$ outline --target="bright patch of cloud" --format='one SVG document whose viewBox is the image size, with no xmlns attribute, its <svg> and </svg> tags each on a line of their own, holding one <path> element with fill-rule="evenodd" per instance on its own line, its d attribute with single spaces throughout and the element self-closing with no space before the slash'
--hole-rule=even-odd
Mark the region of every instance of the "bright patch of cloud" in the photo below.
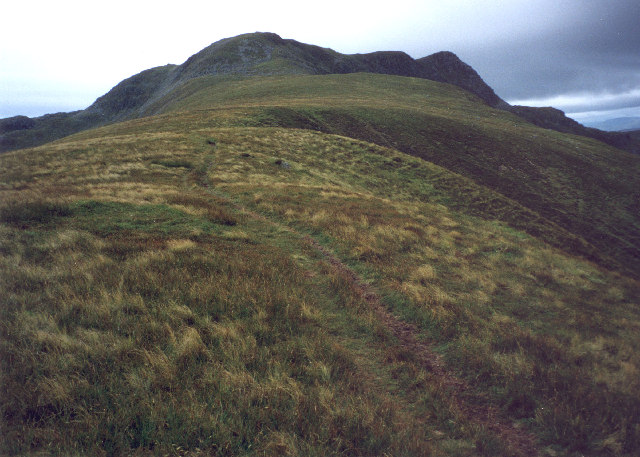
<svg viewBox="0 0 640 457">
<path fill-rule="evenodd" d="M 640 88 L 636 88 L 628 91 L 617 93 L 584 93 L 562 94 L 550 97 L 528 99 L 516 100 L 509 100 L 508 102 L 513 105 L 518 105 L 538 107 L 545 107 L 550 106 L 558 108 L 564 111 L 574 112 L 591 111 L 599 111 L 616 108 L 634 106 L 640 105 Z"/>
<path fill-rule="evenodd" d="M 620 109 L 599 111 L 587 111 L 583 112 L 567 113 L 567 116 L 577 121 L 586 125 L 591 123 L 595 123 L 611 119 L 627 117 L 640 117 L 640 105 L 632 107 Z"/>
</svg>

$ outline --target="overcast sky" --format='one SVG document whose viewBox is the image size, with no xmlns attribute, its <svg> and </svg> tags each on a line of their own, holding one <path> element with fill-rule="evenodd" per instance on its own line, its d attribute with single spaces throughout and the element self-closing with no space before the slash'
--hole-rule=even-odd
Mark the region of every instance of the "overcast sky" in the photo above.
<svg viewBox="0 0 640 457">
<path fill-rule="evenodd" d="M 556 106 L 581 121 L 596 116 L 640 115 L 640 0 L 426 0 L 362 1 L 328 0 L 310 3 L 295 1 L 161 1 L 113 0 L 107 3 L 70 0 L 6 1 L 0 9 L 3 18 L 0 30 L 0 118 L 21 114 L 32 116 L 53 112 L 83 109 L 122 80 L 145 69 L 169 63 L 180 64 L 193 54 L 219 39 L 256 31 L 274 32 L 283 37 L 331 48 L 343 53 L 363 53 L 381 50 L 402 50 L 416 59 L 443 50 L 451 50 L 475 69 L 499 96 L 511 103 L 535 106 Z"/>
</svg>

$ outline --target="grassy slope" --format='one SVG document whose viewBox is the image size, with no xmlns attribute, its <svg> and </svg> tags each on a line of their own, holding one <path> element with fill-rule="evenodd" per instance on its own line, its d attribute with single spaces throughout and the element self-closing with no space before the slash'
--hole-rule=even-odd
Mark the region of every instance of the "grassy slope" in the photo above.
<svg viewBox="0 0 640 457">
<path fill-rule="evenodd" d="M 487 107 L 471 95 L 455 87 L 426 80 L 368 74 L 235 79 L 209 77 L 190 81 L 168 100 L 159 102 L 154 112 L 195 109 L 242 107 L 255 109 L 244 113 L 248 124 L 308 128 L 349 136 L 396 148 L 464 175 L 531 210 L 536 215 L 525 215 L 507 208 L 478 207 L 476 213 L 498 218 L 519 229 L 524 229 L 574 253 L 636 276 L 640 274 L 640 172 L 640 158 L 587 138 L 568 135 L 535 127 L 508 113 Z M 557 230 L 546 227 L 550 221 L 583 240 L 576 240 Z"/>
<path fill-rule="evenodd" d="M 33 150 L 19 151 L 0 156 L 1 364 L 2 453 L 226 455 L 382 455 L 513 455 L 490 430 L 464 416 L 443 385 L 393 338 L 350 284 L 301 235 L 309 235 L 336 253 L 377 289 L 394 313 L 411 322 L 438 348 L 453 371 L 515 422 L 537 434 L 542 454 L 631 455 L 640 445 L 638 368 L 640 283 L 564 253 L 518 230 L 473 216 L 487 201 L 515 212 L 519 205 L 444 169 L 394 150 L 340 136 L 301 130 L 241 125 L 272 122 L 263 109 L 205 110 L 143 119 L 86 132 Z M 266 216 L 264 220 L 237 208 L 246 208 Z"/>
</svg>

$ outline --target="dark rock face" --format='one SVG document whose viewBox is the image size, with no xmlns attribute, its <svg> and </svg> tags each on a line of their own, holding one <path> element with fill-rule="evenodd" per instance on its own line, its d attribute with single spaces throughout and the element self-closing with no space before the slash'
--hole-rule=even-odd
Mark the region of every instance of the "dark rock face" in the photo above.
<svg viewBox="0 0 640 457">
<path fill-rule="evenodd" d="M 153 68 L 140 73 L 124 80 L 117 85 L 106 94 L 98 98 L 85 112 L 107 119 L 111 122 L 128 118 L 135 117 L 136 111 L 140 108 L 165 86 L 167 85 L 167 78 L 177 66 L 174 65 L 165 65 L 167 66 Z"/>
<path fill-rule="evenodd" d="M 417 60 L 421 67 L 423 78 L 455 85 L 475 94 L 483 100 L 490 106 L 502 109 L 507 108 L 509 105 L 499 97 L 495 93 L 491 87 L 487 85 L 473 68 L 459 59 L 455 54 L 447 51 L 443 51 Z"/>
</svg>

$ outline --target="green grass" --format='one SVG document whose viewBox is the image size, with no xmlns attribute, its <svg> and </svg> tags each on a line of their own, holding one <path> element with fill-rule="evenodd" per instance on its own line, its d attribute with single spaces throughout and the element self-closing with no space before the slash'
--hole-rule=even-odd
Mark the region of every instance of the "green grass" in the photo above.
<svg viewBox="0 0 640 457">
<path fill-rule="evenodd" d="M 202 241 L 174 250 L 151 245 L 124 260 L 114 254 L 113 244 L 84 234 L 64 232 L 44 241 L 53 244 L 62 236 L 77 239 L 58 249 L 52 263 L 23 262 L 2 285 L 8 294 L 3 313 L 3 370 L 8 381 L 3 384 L 3 418 L 16 426 L 4 427 L 4 453 L 16 454 L 42 449 L 47 452 L 116 455 L 132 452 L 212 454 L 279 453 L 323 454 L 361 452 L 376 453 L 393 445 L 398 452 L 409 452 L 398 438 L 408 433 L 397 425 L 397 410 L 367 391 L 351 358 L 335 341 L 325 339 L 322 323 L 325 294 L 316 293 L 318 286 L 304 280 L 293 261 L 277 249 L 216 240 L 214 253 Z M 54 287 L 32 280 L 28 293 L 21 286 L 29 272 L 41 268 L 57 269 L 70 266 L 63 256 L 77 256 L 83 243 L 88 246 L 82 250 L 82 267 L 56 277 Z M 48 293 L 47 302 L 29 301 L 31 295 Z"/>
<path fill-rule="evenodd" d="M 345 129 L 397 148 L 417 140 L 402 136 L 417 124 L 394 111 L 339 108 L 342 86 L 368 104 L 388 104 L 401 89 L 402 78 L 352 75 L 342 78 L 288 80 L 294 85 L 286 92 L 286 79 L 269 78 L 252 106 L 226 107 L 214 98 L 228 95 L 194 91 L 205 109 L 165 114 L 87 131 L 42 147 L 0 155 L 0 410 L 2 414 L 1 454 L 13 455 L 51 454 L 56 455 L 517 455 L 488 424 L 466 415 L 459 402 L 484 398 L 512 422 L 536 435 L 542 455 L 633 455 L 639 447 L 640 284 L 608 259 L 630 238 L 625 235 L 605 254 L 584 233 L 566 225 L 496 188 L 401 151 L 326 131 Z M 491 127 L 515 148 L 517 131 L 540 135 L 545 148 L 558 153 L 579 144 L 601 179 L 609 150 L 596 144 L 527 127 L 504 124 L 510 117 L 477 106 L 471 97 L 438 84 L 409 80 L 414 87 L 397 103 L 409 108 L 428 95 L 433 116 L 422 125 L 433 151 L 449 151 L 450 162 L 470 163 L 444 131 L 460 125 L 460 113 L 481 116 L 480 143 Z M 451 372 L 470 386 L 460 399 L 391 334 L 352 284 L 304 238 L 311 235 L 373 286 L 394 314 L 417 326 L 418 331 L 442 356 Z M 229 103 L 250 99 L 258 80 L 228 81 Z M 287 105 L 287 95 L 299 102 L 306 95 L 327 101 L 325 107 Z M 621 220 L 631 217 L 620 202 L 610 204 Z M 269 93 L 282 107 L 257 106 Z M 185 86 L 180 110 L 195 103 Z M 556 177 L 570 191 L 567 170 Z M 600 198 L 615 196 L 627 183 Z M 379 128 L 387 115 L 389 130 Z"/>
<path fill-rule="evenodd" d="M 617 427 L 626 420 L 637 421 L 636 412 L 639 404 L 633 388 L 618 390 L 623 384 L 636 385 L 627 359 L 636 351 L 635 324 L 622 332 L 618 324 L 637 314 L 638 287 L 635 282 L 609 275 L 586 263 L 567 258 L 522 233 L 451 211 L 441 204 L 416 202 L 411 184 L 412 170 L 421 175 L 430 166 L 389 151 L 338 138 L 328 145 L 323 136 L 277 130 L 255 136 L 249 129 L 241 142 L 234 131 L 233 146 L 228 146 L 222 134 L 213 182 L 259 210 L 316 234 L 328 234 L 346 259 L 362 266 L 387 289 L 408 297 L 399 311 L 423 326 L 435 340 L 446 342 L 446 357 L 480 389 L 492 392 L 493 399 L 515 418 L 534 424 L 546 439 L 582 453 L 599 446 L 629 452 L 639 444 L 634 427 L 625 428 L 623 445 L 615 441 Z M 277 150 L 279 155 L 294 165 L 287 171 L 266 168 L 260 156 L 237 172 L 222 173 L 234 169 L 234 156 L 223 154 L 227 146 L 236 150 Z M 401 158 L 410 165 L 402 172 L 403 187 L 385 177 L 387 172 L 380 162 L 399 164 L 395 159 Z M 422 201 L 438 193 L 424 185 Z M 598 352 L 601 344 L 610 348 L 608 353 Z M 625 355 L 612 363 L 611 354 Z M 598 341 L 590 350 L 590 341 Z"/>
<path fill-rule="evenodd" d="M 165 205 L 135 205 L 118 202 L 80 201 L 72 205 L 72 213 L 79 228 L 106 236 L 124 232 L 140 232 L 179 236 L 187 236 L 193 233 L 211 232 L 216 230 L 215 223 L 226 225 L 235 225 L 234 216 L 228 213 L 221 212 L 217 214 L 210 210 L 208 219 L 195 217 Z"/>
<path fill-rule="evenodd" d="M 133 151 L 145 151 L 149 172 L 119 173 L 132 167 L 120 154 L 117 170 L 99 182 L 88 172 L 114 153 L 108 141 L 85 156 L 55 149 L 32 159 L 45 161 L 29 171 L 48 178 L 27 192 L 4 189 L 13 203 L 1 213 L 21 216 L 4 218 L 2 229 L 2 371 L 3 453 L 14 455 L 33 453 L 116 455 L 135 453 L 184 455 L 291 454 L 316 455 L 393 452 L 399 456 L 427 452 L 432 447 L 425 438 L 433 426 L 408 420 L 410 405 L 399 404 L 380 387 L 378 378 L 358 364 L 385 357 L 380 347 L 368 345 L 385 337 L 356 295 L 299 241 L 236 213 L 223 201 L 190 184 L 198 175 L 177 174 L 169 167 L 160 174 L 153 169 L 156 151 L 135 137 Z M 68 156 L 74 159 L 73 173 L 84 178 L 62 186 L 56 176 L 45 171 Z M 56 186 L 61 200 L 47 200 L 48 186 Z M 61 207 L 53 218 L 35 217 Z M 354 304 L 345 316 L 344 303 Z M 193 152 L 193 142 L 184 141 Z"/>
</svg>

